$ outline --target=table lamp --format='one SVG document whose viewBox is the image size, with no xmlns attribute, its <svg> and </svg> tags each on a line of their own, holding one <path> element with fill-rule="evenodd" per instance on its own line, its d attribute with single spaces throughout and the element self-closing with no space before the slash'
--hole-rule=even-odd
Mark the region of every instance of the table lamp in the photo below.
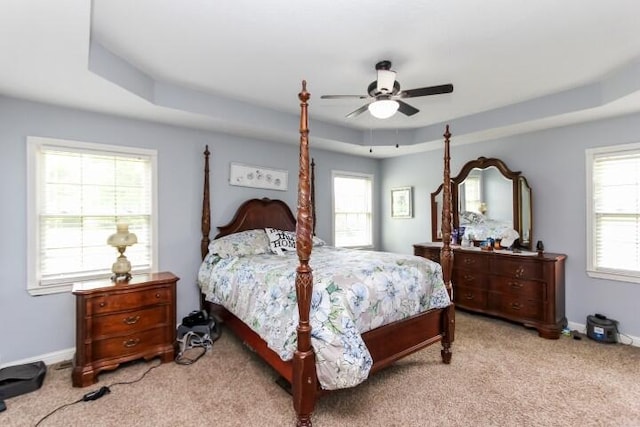
<svg viewBox="0 0 640 427">
<path fill-rule="evenodd" d="M 112 268 L 113 275 L 110 280 L 117 282 L 128 281 L 131 277 L 131 264 L 124 254 L 126 247 L 137 243 L 137 236 L 133 233 L 129 233 L 128 224 L 124 223 L 117 223 L 117 232 L 108 237 L 107 244 L 118 249 L 119 255 L 115 263 L 113 263 Z"/>
</svg>

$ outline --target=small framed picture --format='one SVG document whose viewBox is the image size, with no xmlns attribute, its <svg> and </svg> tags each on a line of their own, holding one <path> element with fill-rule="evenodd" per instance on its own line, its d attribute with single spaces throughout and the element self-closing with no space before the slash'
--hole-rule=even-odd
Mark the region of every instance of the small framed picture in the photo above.
<svg viewBox="0 0 640 427">
<path fill-rule="evenodd" d="M 412 209 L 412 187 L 408 186 L 409 187 L 403 187 L 395 188 L 391 190 L 391 214 L 392 218 L 412 218 L 413 214 Z"/>
</svg>

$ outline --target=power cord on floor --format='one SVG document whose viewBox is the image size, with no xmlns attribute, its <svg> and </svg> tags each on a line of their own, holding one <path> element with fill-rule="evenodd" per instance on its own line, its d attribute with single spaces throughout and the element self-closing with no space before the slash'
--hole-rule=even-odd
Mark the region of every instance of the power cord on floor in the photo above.
<svg viewBox="0 0 640 427">
<path fill-rule="evenodd" d="M 102 386 L 100 389 L 94 390 L 83 395 L 80 399 L 60 406 L 55 409 L 47 414 L 38 421 L 34 426 L 37 427 L 46 419 L 58 411 L 63 409 L 69 406 L 82 402 L 88 402 L 96 400 L 111 392 L 111 388 L 118 385 L 126 385 L 135 383 L 141 380 L 152 370 L 156 368 L 161 365 L 161 362 L 153 366 L 149 367 L 140 377 L 134 380 L 130 381 L 115 382 L 107 386 Z"/>
</svg>

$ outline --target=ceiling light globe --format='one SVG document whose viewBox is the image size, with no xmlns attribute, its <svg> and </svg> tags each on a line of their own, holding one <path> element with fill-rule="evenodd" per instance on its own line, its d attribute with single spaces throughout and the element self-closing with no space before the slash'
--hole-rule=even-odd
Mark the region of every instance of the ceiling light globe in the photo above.
<svg viewBox="0 0 640 427">
<path fill-rule="evenodd" d="M 399 107 L 399 103 L 394 100 L 379 100 L 369 104 L 368 108 L 372 116 L 373 116 L 379 119 L 384 119 L 389 118 L 395 114 Z"/>
</svg>

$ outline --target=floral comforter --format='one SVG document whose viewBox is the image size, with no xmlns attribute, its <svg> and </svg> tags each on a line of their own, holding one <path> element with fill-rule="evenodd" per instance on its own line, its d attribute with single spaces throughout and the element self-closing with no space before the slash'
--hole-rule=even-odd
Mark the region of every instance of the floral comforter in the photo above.
<svg viewBox="0 0 640 427">
<path fill-rule="evenodd" d="M 327 246 L 313 248 L 310 264 L 313 269 L 314 285 L 310 315 L 312 330 L 312 343 L 316 356 L 318 380 L 324 389 L 335 389 L 351 387 L 365 380 L 372 365 L 372 359 L 361 337 L 361 333 L 430 309 L 447 307 L 450 301 L 443 282 L 440 265 L 420 257 L 381 252 L 341 249 Z M 295 271 L 299 263 L 295 252 L 290 252 L 283 256 L 267 254 L 222 258 L 211 253 L 206 257 L 199 270 L 198 283 L 207 300 L 224 306 L 259 334 L 284 361 L 292 359 L 297 343 L 296 328 L 299 320 L 295 289 Z"/>
</svg>

